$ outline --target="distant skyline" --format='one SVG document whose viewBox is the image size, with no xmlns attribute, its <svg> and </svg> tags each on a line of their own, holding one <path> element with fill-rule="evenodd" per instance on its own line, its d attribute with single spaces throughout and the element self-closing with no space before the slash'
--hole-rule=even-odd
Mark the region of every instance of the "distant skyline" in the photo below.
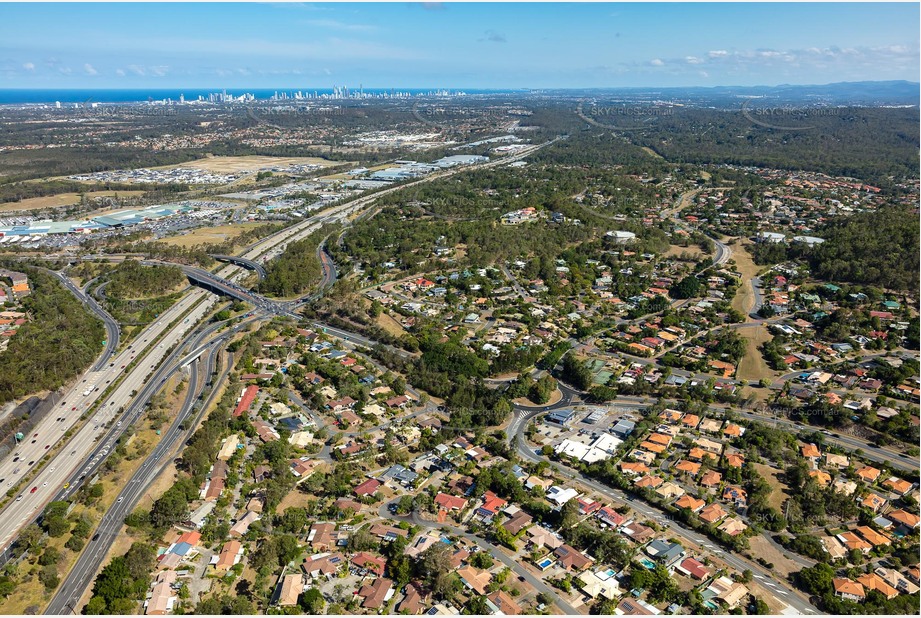
<svg viewBox="0 0 921 618">
<path fill-rule="evenodd" d="M 587 4 L 318 3 L 16 4 L 0 4 L 0 88 L 259 88 L 324 89 L 328 87 L 494 89 L 778 85 L 880 80 L 919 80 L 918 3 L 706 4 Z"/>
</svg>

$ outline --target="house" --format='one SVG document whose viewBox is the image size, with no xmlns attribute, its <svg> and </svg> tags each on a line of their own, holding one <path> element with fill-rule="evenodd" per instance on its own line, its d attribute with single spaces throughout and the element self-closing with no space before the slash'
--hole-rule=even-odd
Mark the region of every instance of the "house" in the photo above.
<svg viewBox="0 0 921 618">
<path fill-rule="evenodd" d="M 560 507 L 570 500 L 576 498 L 579 494 L 575 489 L 569 488 L 564 488 L 557 486 L 553 486 L 546 492 L 546 498 L 555 504 Z"/>
<path fill-rule="evenodd" d="M 485 595 L 487 587 L 492 579 L 492 575 L 487 571 L 475 568 L 471 565 L 467 565 L 457 570 L 456 572 L 462 583 L 468 588 L 472 589 L 478 594 Z"/>
<path fill-rule="evenodd" d="M 896 477 L 890 477 L 881 484 L 888 489 L 901 496 L 905 495 L 911 491 L 913 487 L 912 483 Z"/>
<path fill-rule="evenodd" d="M 862 506 L 874 512 L 879 512 L 887 503 L 887 501 L 877 494 L 869 493 L 861 503 Z"/>
<path fill-rule="evenodd" d="M 419 614 L 421 610 L 425 608 L 423 596 L 419 585 L 410 582 L 405 588 L 405 596 L 396 607 L 396 611 L 402 614 L 414 615 Z"/>
<path fill-rule="evenodd" d="M 255 399 L 260 387 L 254 385 L 246 386 L 232 414 L 235 417 L 239 417 L 248 412 L 249 409 Z"/>
<path fill-rule="evenodd" d="M 419 537 L 410 546 L 405 549 L 405 554 L 411 558 L 416 558 L 419 556 L 429 548 L 441 542 L 441 536 L 434 532 L 430 532 Z"/>
<path fill-rule="evenodd" d="M 222 547 L 220 553 L 212 558 L 212 564 L 214 564 L 215 570 L 219 572 L 224 572 L 228 571 L 242 559 L 243 553 L 243 546 L 238 540 L 232 540 L 225 543 Z"/>
<path fill-rule="evenodd" d="M 888 546 L 892 544 L 892 539 L 886 535 L 878 532 L 867 526 L 860 526 L 855 529 L 857 533 L 858 533 L 872 545 L 875 547 L 882 546 Z"/>
<path fill-rule="evenodd" d="M 328 578 L 335 576 L 346 562 L 345 556 L 340 553 L 321 553 L 306 557 L 301 567 L 302 571 L 310 578 L 318 578 L 322 576 Z"/>
<path fill-rule="evenodd" d="M 714 503 L 702 509 L 698 514 L 701 520 L 709 524 L 713 524 L 720 520 L 728 514 L 719 503 Z"/>
<path fill-rule="evenodd" d="M 855 471 L 855 472 L 860 479 L 867 483 L 872 483 L 876 481 L 880 475 L 882 471 L 871 466 L 865 466 Z"/>
<path fill-rule="evenodd" d="M 849 458 L 844 455 L 829 453 L 827 453 L 825 457 L 826 467 L 840 469 L 846 469 L 850 464 Z"/>
<path fill-rule="evenodd" d="M 701 581 L 709 577 L 710 571 L 704 564 L 693 558 L 684 558 L 675 568 L 676 571 L 692 578 Z"/>
<path fill-rule="evenodd" d="M 803 458 L 815 460 L 821 457 L 821 453 L 817 447 L 814 443 L 809 443 L 811 444 L 806 444 L 801 447 L 801 451 Z"/>
<path fill-rule="evenodd" d="M 855 602 L 862 602 L 865 598 L 865 594 L 863 586 L 859 583 L 846 578 L 833 578 L 834 593 L 836 597 Z"/>
<path fill-rule="evenodd" d="M 579 575 L 575 582 L 578 587 L 586 594 L 593 599 L 598 597 L 599 595 L 612 600 L 620 595 L 619 585 L 617 579 L 611 575 L 608 570 L 601 570 L 594 572 L 587 570 Z"/>
<path fill-rule="evenodd" d="M 710 488 L 718 486 L 722 482 L 721 473 L 714 471 L 710 470 L 703 474 L 699 480 L 699 484 L 703 487 Z"/>
<path fill-rule="evenodd" d="M 493 615 L 520 615 L 523 609 L 505 591 L 497 590 L 486 596 L 486 604 Z"/>
<path fill-rule="evenodd" d="M 246 534 L 250 526 L 256 521 L 260 519 L 260 516 L 256 513 L 252 511 L 247 511 L 244 516 L 237 521 L 231 528 L 229 532 L 230 536 L 235 537 L 241 537 Z"/>
<path fill-rule="evenodd" d="M 567 544 L 563 544 L 554 550 L 554 555 L 556 556 L 561 567 L 567 570 L 582 571 L 593 561 L 579 552 Z"/>
<path fill-rule="evenodd" d="M 321 551 L 329 551 L 337 546 L 337 539 L 335 534 L 336 524 L 328 522 L 323 523 L 317 522 L 312 525 L 308 534 L 307 541 L 313 549 Z"/>
<path fill-rule="evenodd" d="M 476 515 L 485 520 L 491 520 L 500 510 L 506 506 L 507 502 L 503 499 L 497 496 L 493 492 L 489 491 L 483 496 L 483 505 L 476 510 Z"/>
<path fill-rule="evenodd" d="M 178 597 L 173 591 L 170 579 L 175 580 L 176 571 L 162 571 L 161 575 L 168 573 L 173 574 L 169 578 L 155 583 L 151 589 L 151 596 L 144 602 L 145 615 L 165 615 L 171 613 Z"/>
<path fill-rule="evenodd" d="M 693 476 L 697 475 L 700 469 L 701 465 L 700 463 L 697 463 L 686 460 L 683 460 L 678 462 L 675 466 L 675 470 L 689 475 Z"/>
<path fill-rule="evenodd" d="M 382 523 L 375 523 L 370 527 L 369 532 L 371 534 L 386 541 L 390 541 L 394 540 L 398 537 L 407 538 L 409 537 L 409 531 Z"/>
<path fill-rule="evenodd" d="M 869 573 L 857 577 L 857 583 L 863 586 L 866 591 L 875 590 L 884 596 L 888 599 L 892 599 L 901 593 L 895 588 L 888 583 L 881 577 L 875 573 Z"/>
<path fill-rule="evenodd" d="M 918 528 L 921 523 L 921 518 L 917 515 L 907 512 L 901 509 L 893 510 L 886 514 L 886 518 L 890 520 L 898 523 L 910 529 Z"/>
<path fill-rule="evenodd" d="M 747 492 L 742 488 L 738 486 L 732 486 L 730 485 L 725 488 L 722 496 L 723 500 L 734 503 L 738 509 L 747 506 Z"/>
<path fill-rule="evenodd" d="M 686 494 L 680 497 L 674 504 L 680 508 L 687 509 L 694 513 L 699 512 L 706 504 L 704 500 L 698 499 Z"/>
<path fill-rule="evenodd" d="M 353 492 L 357 497 L 369 496 L 373 496 L 382 485 L 381 481 L 371 478 L 373 479 L 368 479 L 356 486 Z"/>
<path fill-rule="evenodd" d="M 446 510 L 453 510 L 462 511 L 466 506 L 467 500 L 461 497 L 453 496 L 439 492 L 434 499 L 435 504 Z"/>
<path fill-rule="evenodd" d="M 281 579 L 275 593 L 275 604 L 281 607 L 288 607 L 297 605 L 298 599 L 304 588 L 302 575 L 298 574 L 288 574 Z"/>
<path fill-rule="evenodd" d="M 679 543 L 671 543 L 660 539 L 656 539 L 649 543 L 645 548 L 645 552 L 651 557 L 668 568 L 672 566 L 681 558 L 685 555 L 684 549 Z"/>
<path fill-rule="evenodd" d="M 559 547 L 563 544 L 562 540 L 550 531 L 542 527 L 534 526 L 527 529 L 526 533 L 529 538 L 529 543 L 539 548 L 544 547 L 551 549 L 555 549 Z"/>
<path fill-rule="evenodd" d="M 361 587 L 356 594 L 363 599 L 361 606 L 367 609 L 379 609 L 394 595 L 394 589 L 391 580 L 383 577 L 378 577 L 372 582 Z"/>
<path fill-rule="evenodd" d="M 511 517 L 511 518 L 502 524 L 505 529 L 512 535 L 516 535 L 532 523 L 532 517 L 523 510 L 520 510 Z"/>
<path fill-rule="evenodd" d="M 359 569 L 363 569 L 380 577 L 384 575 L 386 561 L 382 558 L 366 551 L 362 551 L 355 554 L 351 560 L 352 564 Z"/>
<path fill-rule="evenodd" d="M 658 615 L 662 612 L 645 601 L 626 596 L 619 603 L 615 609 L 615 615 L 628 615 L 633 616 Z"/>
<path fill-rule="evenodd" d="M 360 512 L 362 508 L 362 504 L 346 497 L 341 497 L 334 502 L 334 506 L 338 509 L 342 511 L 350 510 L 356 514 Z"/>
<path fill-rule="evenodd" d="M 853 532 L 848 531 L 837 535 L 837 538 L 849 551 L 858 550 L 865 554 L 872 550 L 873 545 L 862 538 Z"/>
<path fill-rule="evenodd" d="M 636 522 L 632 522 L 625 525 L 621 530 L 623 533 L 637 543 L 642 544 L 655 536 L 655 531 L 651 528 Z"/>
<path fill-rule="evenodd" d="M 725 533 L 730 536 L 737 536 L 746 530 L 749 527 L 738 518 L 731 518 L 724 521 L 717 529 Z"/>
<path fill-rule="evenodd" d="M 604 524 L 613 528 L 616 528 L 622 525 L 627 519 L 621 515 L 611 507 L 606 506 L 598 511 L 596 517 Z"/>
</svg>

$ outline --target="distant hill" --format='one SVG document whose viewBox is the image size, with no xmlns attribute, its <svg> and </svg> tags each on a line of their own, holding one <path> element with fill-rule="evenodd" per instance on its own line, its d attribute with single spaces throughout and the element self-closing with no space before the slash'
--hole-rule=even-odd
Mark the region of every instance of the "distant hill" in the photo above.
<svg viewBox="0 0 921 618">
<path fill-rule="evenodd" d="M 911 105 L 918 106 L 921 101 L 921 83 L 901 81 L 888 81 L 841 82 L 821 85 L 740 86 L 598 89 L 543 91 L 564 96 L 615 98 L 636 102 L 649 101 L 672 101 L 690 105 L 725 107 L 738 107 L 741 101 L 752 98 L 778 105 L 867 106 L 896 106 Z"/>
</svg>

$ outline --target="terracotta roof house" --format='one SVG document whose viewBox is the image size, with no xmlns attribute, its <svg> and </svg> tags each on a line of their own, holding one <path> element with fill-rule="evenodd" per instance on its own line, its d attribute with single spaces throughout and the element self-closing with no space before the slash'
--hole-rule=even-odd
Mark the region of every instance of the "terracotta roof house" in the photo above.
<svg viewBox="0 0 921 618">
<path fill-rule="evenodd" d="M 674 504 L 680 508 L 687 509 L 695 513 L 701 510 L 706 505 L 705 501 L 693 497 L 689 495 L 685 494 L 678 499 Z"/>
<path fill-rule="evenodd" d="M 701 486 L 708 488 L 714 487 L 720 484 L 722 479 L 720 473 L 715 471 L 710 470 L 704 473 L 701 477 L 699 482 Z"/>
<path fill-rule="evenodd" d="M 833 578 L 834 593 L 836 597 L 855 602 L 862 602 L 865 597 L 864 587 L 861 584 L 846 578 Z"/>
<path fill-rule="evenodd" d="M 726 463 L 729 467 L 734 468 L 741 468 L 744 464 L 744 456 L 740 454 L 726 454 Z"/>
<path fill-rule="evenodd" d="M 700 463 L 697 463 L 686 460 L 683 460 L 678 462 L 675 466 L 675 470 L 689 475 L 694 476 L 699 472 L 701 465 Z"/>
<path fill-rule="evenodd" d="M 900 594 L 898 590 L 890 585 L 885 580 L 875 573 L 869 573 L 857 577 L 857 582 L 861 584 L 865 590 L 875 590 L 880 593 L 888 599 L 892 599 Z"/>
<path fill-rule="evenodd" d="M 886 535 L 878 532 L 867 526 L 860 526 L 854 530 L 875 547 L 880 546 L 888 546 L 892 544 L 892 539 Z"/>
<path fill-rule="evenodd" d="M 243 552 L 243 546 L 239 541 L 231 540 L 224 544 L 214 564 L 216 571 L 227 571 L 241 560 Z"/>
<path fill-rule="evenodd" d="M 879 512 L 887 503 L 885 499 L 880 496 L 870 492 L 861 503 L 862 506 L 869 509 L 874 512 Z"/>
<path fill-rule="evenodd" d="M 355 495 L 360 497 L 365 496 L 373 496 L 382 484 L 381 481 L 372 478 L 366 480 L 357 486 L 353 491 Z"/>
<path fill-rule="evenodd" d="M 711 571 L 704 564 L 693 558 L 686 558 L 676 566 L 675 570 L 696 580 L 703 580 L 709 576 Z"/>
<path fill-rule="evenodd" d="M 439 492 L 434 500 L 435 504 L 447 510 L 463 510 L 466 506 L 467 500 L 463 498 Z"/>
<path fill-rule="evenodd" d="M 707 506 L 698 513 L 700 519 L 709 524 L 712 524 L 720 520 L 728 514 L 719 503 L 714 503 Z"/>
<path fill-rule="evenodd" d="M 901 509 L 888 512 L 885 516 L 888 520 L 894 521 L 911 529 L 917 528 L 921 522 L 921 518 L 917 515 L 907 512 Z"/>
<path fill-rule="evenodd" d="M 801 447 L 801 452 L 803 457 L 809 459 L 815 459 L 821 457 L 821 453 L 814 443 L 809 443 L 811 444 L 806 444 Z"/>
<path fill-rule="evenodd" d="M 485 595 L 487 587 L 492 579 L 492 575 L 487 571 L 478 569 L 470 565 L 467 565 L 457 570 L 456 573 L 464 585 L 481 595 Z"/>
<path fill-rule="evenodd" d="M 486 603 L 494 615 L 520 615 L 523 609 L 504 591 L 498 590 L 486 596 Z"/>
<path fill-rule="evenodd" d="M 635 542 L 639 544 L 642 544 L 655 536 L 655 531 L 651 528 L 635 522 L 624 525 L 622 531 L 625 534 Z"/>
<path fill-rule="evenodd" d="M 893 476 L 888 478 L 887 480 L 882 483 L 883 486 L 897 494 L 903 496 L 912 490 L 913 486 L 910 482 Z"/>
<path fill-rule="evenodd" d="M 865 466 L 855 471 L 855 472 L 860 479 L 868 483 L 872 483 L 876 481 L 880 475 L 881 471 L 871 466 Z"/>
<path fill-rule="evenodd" d="M 827 487 L 831 482 L 831 475 L 821 470 L 811 470 L 807 473 L 809 477 L 814 478 L 817 484 L 822 487 Z"/>
<path fill-rule="evenodd" d="M 645 488 L 654 489 L 660 485 L 665 481 L 661 477 L 648 475 L 650 476 L 645 476 L 635 482 L 635 486 L 641 488 Z"/>
<path fill-rule="evenodd" d="M 357 552 L 352 558 L 351 563 L 355 566 L 375 574 L 379 577 L 383 576 L 386 563 L 384 559 L 369 552 L 365 551 Z"/>
</svg>

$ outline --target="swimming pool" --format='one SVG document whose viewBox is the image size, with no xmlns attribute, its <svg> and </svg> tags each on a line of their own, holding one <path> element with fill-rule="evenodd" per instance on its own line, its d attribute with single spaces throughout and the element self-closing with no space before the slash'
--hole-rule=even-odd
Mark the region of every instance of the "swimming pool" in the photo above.
<svg viewBox="0 0 921 618">
<path fill-rule="evenodd" d="M 538 561 L 537 566 L 543 570 L 547 569 L 550 566 L 554 563 L 554 560 L 550 558 L 544 558 L 539 563 Z"/>
<path fill-rule="evenodd" d="M 653 570 L 656 566 L 654 562 L 644 557 L 642 557 L 637 560 L 642 566 L 649 570 Z"/>
</svg>

